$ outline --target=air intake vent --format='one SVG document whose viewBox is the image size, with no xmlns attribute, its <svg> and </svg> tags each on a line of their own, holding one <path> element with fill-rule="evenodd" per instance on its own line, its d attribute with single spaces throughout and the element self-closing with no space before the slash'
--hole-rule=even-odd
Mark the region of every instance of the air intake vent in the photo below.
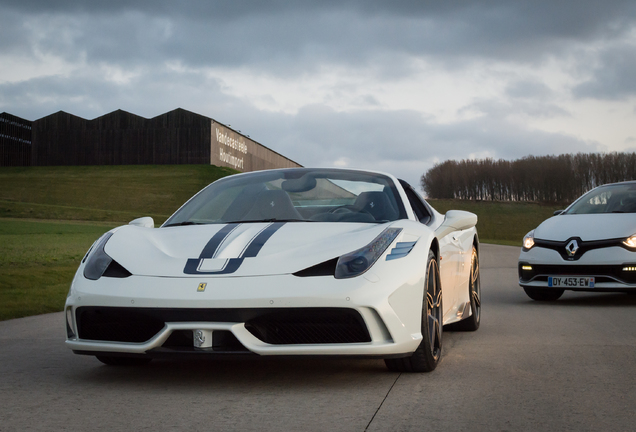
<svg viewBox="0 0 636 432">
<path fill-rule="evenodd" d="M 129 342 L 144 342 L 150 339 L 160 331 L 164 326 L 164 321 L 148 316 L 133 309 L 129 310 L 125 308 L 103 308 L 79 307 L 76 313 L 78 331 L 80 339 L 108 341 Z"/>
<path fill-rule="evenodd" d="M 341 308 L 311 308 L 307 309 L 292 309 L 262 316 L 247 322 L 244 327 L 264 343 L 285 345 L 290 344 L 335 344 L 369 342 L 371 341 L 368 331 L 360 314 L 356 310 Z"/>
<path fill-rule="evenodd" d="M 413 242 L 398 242 L 395 247 L 391 250 L 390 254 L 387 255 L 386 260 L 392 260 L 401 258 L 407 256 L 410 252 L 416 243 L 415 241 Z"/>
</svg>

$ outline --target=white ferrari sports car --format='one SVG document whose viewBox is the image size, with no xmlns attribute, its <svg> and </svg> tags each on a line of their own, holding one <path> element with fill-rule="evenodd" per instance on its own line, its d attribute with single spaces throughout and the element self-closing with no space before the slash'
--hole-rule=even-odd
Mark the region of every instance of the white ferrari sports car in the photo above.
<svg viewBox="0 0 636 432">
<path fill-rule="evenodd" d="M 140 364 L 159 356 L 244 354 L 298 356 L 354 356 L 383 358 L 391 371 L 433 371 L 441 358 L 443 325 L 460 330 L 477 330 L 480 320 L 479 245 L 476 229 L 477 215 L 457 210 L 440 215 L 406 183 L 388 174 L 353 170 L 300 168 L 262 171 L 233 175 L 214 182 L 190 199 L 158 229 L 147 216 L 110 231 L 95 242 L 83 259 L 71 285 L 65 308 L 67 336 L 66 345 L 78 354 L 93 355 L 106 364 Z"/>
<path fill-rule="evenodd" d="M 565 210 L 557 212 L 524 237 L 518 265 L 519 283 L 531 299 L 542 301 L 554 301 L 561 297 L 565 290 L 583 291 L 636 293 L 636 181 L 603 185 L 591 190 L 578 199 Z"/>
</svg>

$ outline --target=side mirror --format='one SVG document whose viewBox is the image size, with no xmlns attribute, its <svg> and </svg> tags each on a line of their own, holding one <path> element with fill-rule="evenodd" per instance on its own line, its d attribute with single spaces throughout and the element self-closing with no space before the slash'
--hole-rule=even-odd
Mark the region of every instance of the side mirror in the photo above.
<svg viewBox="0 0 636 432">
<path fill-rule="evenodd" d="M 437 229 L 435 233 L 438 238 L 441 238 L 449 234 L 454 231 L 459 231 L 468 229 L 474 227 L 477 223 L 477 215 L 469 212 L 457 210 L 451 210 L 446 213 L 444 221 Z"/>
<path fill-rule="evenodd" d="M 563 210 L 556 210 L 558 211 L 554 211 L 553 216 L 556 216 L 561 214 L 565 211 Z"/>
<path fill-rule="evenodd" d="M 154 228 L 154 221 L 152 217 L 141 217 L 129 222 L 129 225 L 131 225 L 148 228 Z"/>
</svg>

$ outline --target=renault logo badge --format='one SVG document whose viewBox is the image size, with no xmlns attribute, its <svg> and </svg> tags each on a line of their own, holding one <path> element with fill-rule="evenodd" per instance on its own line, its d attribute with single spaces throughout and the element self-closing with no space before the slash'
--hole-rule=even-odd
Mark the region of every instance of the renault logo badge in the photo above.
<svg viewBox="0 0 636 432">
<path fill-rule="evenodd" d="M 568 255 L 568 256 L 572 257 L 575 255 L 579 248 L 578 242 L 576 240 L 572 240 L 567 244 L 566 249 L 566 251 Z"/>
<path fill-rule="evenodd" d="M 207 285 L 207 283 L 201 283 L 198 285 L 197 292 L 204 292 Z"/>
</svg>

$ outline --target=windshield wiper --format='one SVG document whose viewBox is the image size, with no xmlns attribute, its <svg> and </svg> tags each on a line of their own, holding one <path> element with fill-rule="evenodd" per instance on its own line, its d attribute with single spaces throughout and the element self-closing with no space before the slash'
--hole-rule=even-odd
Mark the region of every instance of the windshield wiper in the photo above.
<svg viewBox="0 0 636 432">
<path fill-rule="evenodd" d="M 225 221 L 222 222 L 226 223 L 253 223 L 274 222 L 314 222 L 314 221 L 302 219 L 284 219 L 274 218 L 270 218 L 268 219 L 263 219 L 247 220 Z"/>
<path fill-rule="evenodd" d="M 228 221 L 216 221 L 211 223 L 218 224 L 229 224 L 252 223 L 259 223 L 282 222 L 316 222 L 316 221 L 301 219 L 288 219 L 271 218 L 267 219 L 242 220 Z M 199 225 L 210 224 L 210 222 L 203 222 L 183 221 L 185 222 L 171 223 L 173 224 L 164 225 L 164 227 L 182 226 L 195 225 Z"/>
<path fill-rule="evenodd" d="M 207 224 L 202 222 L 185 221 L 184 222 L 172 223 L 173 224 L 164 225 L 164 227 L 180 226 L 195 225 L 200 225 Z"/>
</svg>

